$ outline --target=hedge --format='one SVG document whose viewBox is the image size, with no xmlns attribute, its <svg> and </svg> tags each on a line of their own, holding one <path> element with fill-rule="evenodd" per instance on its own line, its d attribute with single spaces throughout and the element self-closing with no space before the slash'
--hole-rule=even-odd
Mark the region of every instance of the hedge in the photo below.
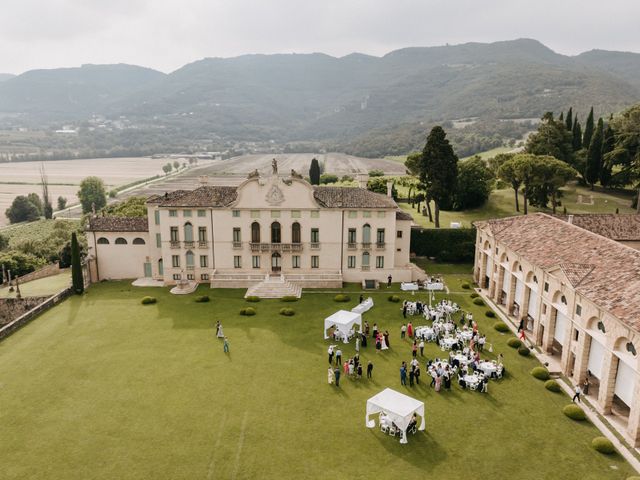
<svg viewBox="0 0 640 480">
<path fill-rule="evenodd" d="M 482 298 L 474 298 L 473 303 L 476 305 L 480 306 L 484 306 L 485 304 Z"/>
<path fill-rule="evenodd" d="M 531 375 L 540 380 L 545 380 L 543 381 L 549 380 L 550 376 L 549 377 L 549 372 L 545 367 L 539 366 L 533 368 L 530 373 Z"/>
<path fill-rule="evenodd" d="M 280 309 L 279 314 L 285 316 L 292 316 L 295 314 L 295 310 L 293 308 L 289 308 L 285 307 Z"/>
<path fill-rule="evenodd" d="M 461 288 L 467 290 L 471 288 L 469 284 L 470 283 L 462 283 L 461 286 Z"/>
<path fill-rule="evenodd" d="M 546 381 L 544 385 L 547 390 L 557 393 L 561 391 L 561 388 L 559 384 L 556 380 L 551 379 Z"/>
<path fill-rule="evenodd" d="M 510 338 L 507 343 L 508 346 L 516 349 L 521 347 L 522 346 L 522 342 L 519 339 L 515 338 Z"/>
<path fill-rule="evenodd" d="M 434 257 L 438 262 L 470 263 L 474 262 L 476 233 L 475 228 L 463 228 L 457 229 L 445 228 L 435 229 L 413 228 L 411 231 L 411 251 L 418 256 L 425 257 Z"/>
<path fill-rule="evenodd" d="M 206 295 L 202 295 L 195 298 L 195 302 L 200 303 L 205 303 L 210 301 L 210 297 Z"/>
<path fill-rule="evenodd" d="M 155 304 L 157 301 L 156 297 L 146 296 L 142 298 L 141 303 L 144 305 Z"/>
<path fill-rule="evenodd" d="M 531 351 L 530 350 L 529 348 L 523 345 L 524 346 L 519 347 L 518 349 L 518 353 L 522 356 L 529 356 Z"/>
<path fill-rule="evenodd" d="M 592 447 L 597 451 L 601 453 L 608 454 L 612 454 L 616 452 L 616 450 L 613 444 L 610 440 L 603 436 L 599 436 L 594 438 L 591 443 Z"/>
<path fill-rule="evenodd" d="M 577 405 L 572 403 L 565 406 L 562 411 L 566 416 L 574 420 L 578 421 L 582 421 L 586 419 L 585 413 L 583 409 Z"/>
<path fill-rule="evenodd" d="M 334 301 L 339 302 L 346 302 L 350 301 L 350 297 L 348 295 L 342 294 L 338 294 L 334 297 Z"/>
<path fill-rule="evenodd" d="M 287 296 L 285 296 L 280 299 L 283 302 L 296 302 L 298 301 L 298 297 L 291 295 Z"/>
<path fill-rule="evenodd" d="M 396 295 L 391 295 L 388 297 L 388 301 L 395 303 L 398 303 L 400 301 L 400 297 Z"/>
<path fill-rule="evenodd" d="M 476 292 L 474 292 L 470 294 L 471 299 L 472 298 L 476 298 L 479 297 L 479 294 Z"/>
<path fill-rule="evenodd" d="M 495 318 L 496 316 L 495 312 L 491 310 L 487 310 L 485 313 L 485 315 L 489 318 Z"/>
<path fill-rule="evenodd" d="M 245 307 L 240 310 L 240 315 L 247 316 L 252 316 L 256 314 L 256 310 L 252 307 Z"/>
<path fill-rule="evenodd" d="M 249 296 L 244 299 L 248 302 L 252 302 L 255 303 L 260 301 L 260 298 L 256 296 Z"/>
<path fill-rule="evenodd" d="M 504 333 L 508 332 L 509 331 L 509 327 L 503 322 L 496 322 L 494 325 L 494 329 L 499 332 Z"/>
</svg>

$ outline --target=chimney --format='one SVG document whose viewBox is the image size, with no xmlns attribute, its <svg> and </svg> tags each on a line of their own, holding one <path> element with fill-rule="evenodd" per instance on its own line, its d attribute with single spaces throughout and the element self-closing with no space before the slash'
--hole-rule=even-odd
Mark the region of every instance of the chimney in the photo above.
<svg viewBox="0 0 640 480">
<path fill-rule="evenodd" d="M 573 224 L 574 215 L 568 215 L 568 217 L 567 221 L 569 224 Z"/>
<path fill-rule="evenodd" d="M 387 195 L 390 199 L 392 197 L 392 193 L 393 183 L 392 181 L 387 181 Z"/>
</svg>

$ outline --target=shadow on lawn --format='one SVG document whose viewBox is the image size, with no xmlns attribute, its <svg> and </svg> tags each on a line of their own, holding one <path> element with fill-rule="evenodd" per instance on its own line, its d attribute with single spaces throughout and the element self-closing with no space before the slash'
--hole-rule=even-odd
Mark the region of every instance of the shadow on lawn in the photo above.
<svg viewBox="0 0 640 480">
<path fill-rule="evenodd" d="M 381 446 L 387 450 L 390 454 L 426 471 L 430 471 L 436 466 L 446 461 L 448 454 L 435 440 L 428 431 L 429 425 L 427 421 L 426 430 L 407 437 L 409 443 L 404 445 L 399 443 L 398 437 L 392 437 L 380 431 L 379 426 L 369 429 L 370 434 L 374 436 Z"/>
</svg>

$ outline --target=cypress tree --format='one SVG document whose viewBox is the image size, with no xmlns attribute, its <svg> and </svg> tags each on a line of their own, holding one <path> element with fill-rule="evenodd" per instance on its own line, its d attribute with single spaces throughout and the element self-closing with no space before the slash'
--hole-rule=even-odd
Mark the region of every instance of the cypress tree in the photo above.
<svg viewBox="0 0 640 480">
<path fill-rule="evenodd" d="M 319 185 L 320 183 L 320 176 L 321 176 L 319 163 L 317 159 L 313 158 L 311 162 L 310 168 L 309 171 L 310 183 L 313 185 Z"/>
<path fill-rule="evenodd" d="M 607 155 L 615 149 L 615 133 L 609 122 L 605 130 L 604 130 L 602 150 L 602 165 L 600 173 L 600 182 L 603 187 L 608 187 L 611 181 L 612 173 L 612 163 Z"/>
<path fill-rule="evenodd" d="M 561 122 L 564 122 L 564 112 L 561 112 L 559 118 L 558 116 L 558 120 Z"/>
<path fill-rule="evenodd" d="M 567 131 L 572 132 L 573 128 L 573 116 L 572 107 L 570 107 L 568 111 L 565 123 Z"/>
<path fill-rule="evenodd" d="M 582 133 L 581 126 L 579 122 L 576 117 L 573 125 L 572 132 L 572 138 L 573 148 L 574 152 L 579 151 L 582 147 Z"/>
<path fill-rule="evenodd" d="M 78 294 L 82 294 L 84 290 L 84 284 L 83 275 L 80 257 L 80 251 L 78 242 L 77 237 L 74 231 L 71 238 L 71 257 L 72 279 L 72 285 L 74 293 Z"/>
<path fill-rule="evenodd" d="M 594 122 L 593 107 L 592 107 L 586 122 L 583 136 L 582 147 L 588 149 L 591 143 L 592 138 L 594 131 Z"/>
<path fill-rule="evenodd" d="M 585 170 L 585 179 L 590 185 L 592 191 L 595 183 L 599 180 L 602 166 L 603 131 L 603 121 L 601 117 L 598 121 L 596 129 L 592 136 L 587 155 L 587 160 Z"/>
</svg>

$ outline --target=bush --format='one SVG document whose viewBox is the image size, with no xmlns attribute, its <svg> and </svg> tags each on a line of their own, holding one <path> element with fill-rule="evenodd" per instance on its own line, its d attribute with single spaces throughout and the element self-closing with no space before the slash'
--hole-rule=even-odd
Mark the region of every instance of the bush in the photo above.
<svg viewBox="0 0 640 480">
<path fill-rule="evenodd" d="M 248 302 L 256 303 L 260 301 L 260 298 L 256 296 L 249 296 L 244 299 Z"/>
<path fill-rule="evenodd" d="M 551 379 L 546 381 L 544 385 L 547 390 L 557 393 L 561 391 L 561 388 L 559 384 L 556 380 Z"/>
<path fill-rule="evenodd" d="M 296 302 L 298 301 L 298 297 L 292 295 L 290 296 L 285 296 L 280 299 L 283 302 Z"/>
<path fill-rule="evenodd" d="M 475 298 L 479 297 L 479 294 L 476 292 L 474 292 L 470 294 L 470 297 L 475 299 Z"/>
<path fill-rule="evenodd" d="M 245 307 L 240 310 L 240 315 L 247 316 L 252 316 L 256 314 L 256 310 L 252 307 Z"/>
<path fill-rule="evenodd" d="M 205 303 L 210 301 L 210 297 L 206 295 L 201 295 L 203 296 L 198 296 L 195 298 L 195 302 L 200 303 Z"/>
<path fill-rule="evenodd" d="M 545 380 L 543 381 L 549 380 L 550 376 L 549 377 L 549 372 L 545 367 L 539 366 L 534 368 L 530 371 L 531 375 L 540 380 Z"/>
<path fill-rule="evenodd" d="M 469 289 L 471 288 L 469 284 L 470 283 L 462 283 L 461 286 L 461 288 L 467 290 L 465 289 Z"/>
<path fill-rule="evenodd" d="M 510 338 L 507 343 L 508 346 L 513 348 L 516 349 L 521 347 L 522 346 L 522 342 L 518 339 L 516 338 Z"/>
<path fill-rule="evenodd" d="M 586 419 L 586 416 L 583 409 L 577 405 L 572 403 L 565 406 L 562 411 L 566 416 L 574 420 L 578 421 L 582 421 Z"/>
<path fill-rule="evenodd" d="M 496 322 L 494 325 L 494 329 L 499 332 L 504 333 L 509 332 L 509 328 L 505 323 L 500 321 L 501 322 Z"/>
<path fill-rule="evenodd" d="M 142 297 L 141 304 L 145 305 L 154 304 L 158 301 L 157 300 L 155 297 L 148 296 Z"/>
<path fill-rule="evenodd" d="M 484 299 L 477 297 L 479 298 L 474 298 L 473 303 L 476 305 L 480 306 L 484 306 L 485 304 L 483 300 Z"/>
<path fill-rule="evenodd" d="M 599 452 L 605 454 L 612 454 L 616 452 L 616 450 L 613 444 L 610 440 L 602 436 L 600 436 L 593 439 L 591 444 L 594 449 Z"/>
<path fill-rule="evenodd" d="M 529 356 L 530 354 L 530 349 L 524 345 L 518 348 L 518 353 L 522 356 Z"/>
<path fill-rule="evenodd" d="M 467 228 L 453 229 L 441 228 L 439 229 L 412 229 L 411 234 L 411 249 L 417 256 L 424 257 L 435 257 L 437 261 L 442 262 L 465 263 L 474 263 L 476 233 L 475 228 Z"/>
<path fill-rule="evenodd" d="M 400 301 L 400 297 L 396 295 L 391 295 L 388 297 L 388 301 L 395 303 L 398 303 Z"/>
<path fill-rule="evenodd" d="M 346 302 L 350 301 L 350 297 L 348 295 L 344 294 L 338 294 L 334 297 L 334 301 L 339 302 Z"/>
<path fill-rule="evenodd" d="M 487 310 L 485 313 L 485 315 L 489 318 L 495 318 L 496 316 L 495 312 L 491 310 Z"/>
<path fill-rule="evenodd" d="M 285 307 L 286 308 L 281 308 L 279 312 L 281 316 L 282 315 L 287 316 L 292 316 L 295 314 L 295 310 L 294 309 Z"/>
</svg>

